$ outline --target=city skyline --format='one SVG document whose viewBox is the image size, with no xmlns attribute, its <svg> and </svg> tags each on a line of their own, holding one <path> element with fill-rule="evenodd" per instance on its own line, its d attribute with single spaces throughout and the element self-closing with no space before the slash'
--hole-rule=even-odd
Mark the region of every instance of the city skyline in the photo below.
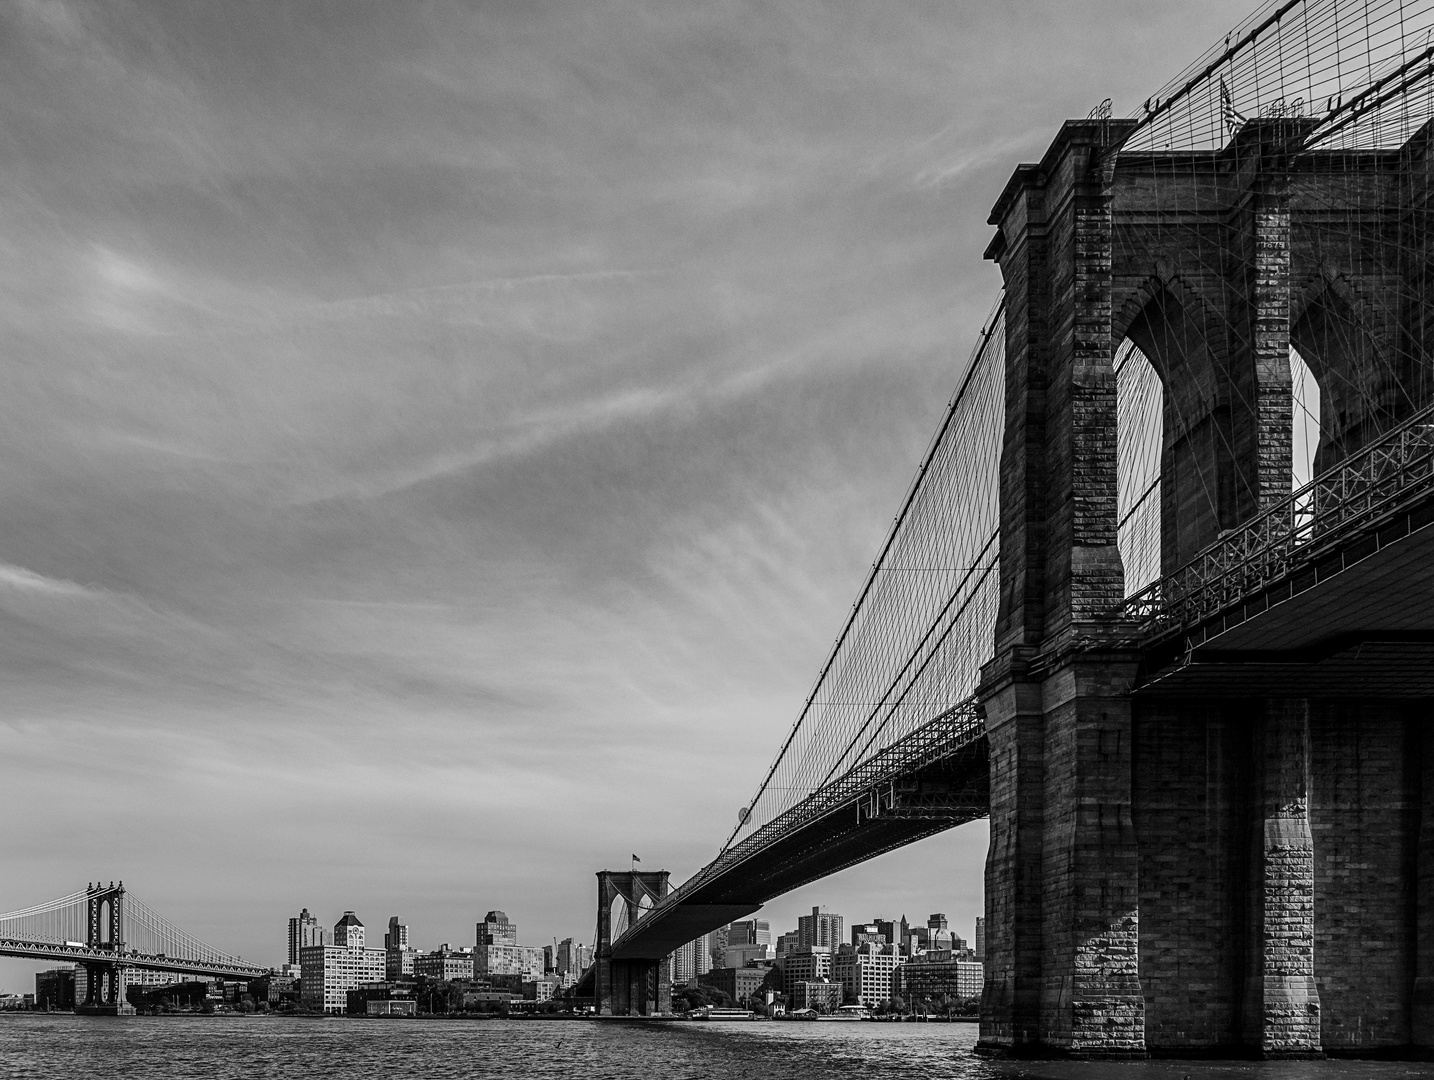
<svg viewBox="0 0 1434 1080">
<path fill-rule="evenodd" d="M 997 290 L 985 215 L 1015 162 L 1039 154 L 1055 125 L 1111 96 L 1127 111 L 1169 74 L 1168 41 L 1209 42 L 1244 15 L 1248 2 L 1155 10 L 1133 3 L 1041 11 L 1047 33 L 1020 51 L 1030 11 L 980 5 L 712 8 L 674 13 L 668 5 L 440 8 L 408 21 L 378 2 L 262 18 L 179 3 L 35 3 L 0 12 L 0 209 L 8 245 L 0 255 L 0 667 L 10 692 L 0 735 L 0 779 L 13 820 L 0 839 L 0 911 L 25 907 L 97 877 L 123 878 L 197 936 L 266 964 L 283 959 L 273 934 L 296 910 L 393 912 L 452 941 L 489 907 L 521 912 L 534 942 L 593 933 L 593 872 L 639 856 L 681 881 L 713 856 L 799 709 L 892 516 Z M 779 899 L 762 913 L 784 931 L 815 904 L 890 919 L 942 910 L 965 927 L 979 911 L 986 826 L 975 823 Z M 0 987 L 27 984 L 35 965 L 0 960 Z M 637 818 L 623 810 L 633 790 L 664 811 Z M 185 812 L 145 813 L 154 791 Z"/>
</svg>

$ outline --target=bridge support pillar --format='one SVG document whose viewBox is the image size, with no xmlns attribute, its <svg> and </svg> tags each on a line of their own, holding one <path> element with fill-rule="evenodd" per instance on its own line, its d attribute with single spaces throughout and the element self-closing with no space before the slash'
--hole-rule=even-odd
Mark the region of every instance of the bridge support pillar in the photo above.
<svg viewBox="0 0 1434 1080">
<path fill-rule="evenodd" d="M 1018 673 L 990 684 L 985 701 L 992 766 L 991 846 L 987 864 L 986 957 L 988 981 L 983 1003 L 981 1047 L 989 1052 L 1104 1057 L 1144 1057 L 1144 1000 L 1138 977 L 1139 910 L 1138 852 L 1131 814 L 1131 716 L 1128 688 L 1135 671 L 1134 657 L 1099 652 L 1071 659 L 1036 679 Z"/>
<path fill-rule="evenodd" d="M 1434 1049 L 1434 719 L 1424 718 L 1418 734 L 1418 748 L 1420 759 L 1420 822 L 1417 842 L 1416 865 L 1416 941 L 1415 974 L 1412 1005 L 1412 1043 L 1415 1047 Z"/>
<path fill-rule="evenodd" d="M 86 988 L 83 1000 L 76 1000 L 75 1013 L 83 1015 L 106 1015 L 110 1016 L 133 1015 L 136 1009 L 126 1000 L 126 982 L 123 968 L 116 964 L 82 964 L 86 978 Z"/>
<path fill-rule="evenodd" d="M 990 753 L 991 797 L 991 833 L 985 871 L 985 979 L 981 1009 L 980 1045 L 987 1050 L 1020 1054 L 1032 1051 L 1040 1043 L 1041 955 L 1041 850 L 1043 798 L 1043 723 L 1040 684 L 1012 677 L 984 702 Z"/>
<path fill-rule="evenodd" d="M 1309 703 L 1304 700 L 1271 699 L 1262 703 L 1256 752 L 1259 775 L 1254 792 L 1259 801 L 1253 827 L 1249 946 L 1244 1009 L 1246 1043 L 1268 1058 L 1321 1056 L 1320 1003 L 1315 981 L 1314 956 L 1315 859 L 1309 816 L 1310 762 Z"/>
</svg>

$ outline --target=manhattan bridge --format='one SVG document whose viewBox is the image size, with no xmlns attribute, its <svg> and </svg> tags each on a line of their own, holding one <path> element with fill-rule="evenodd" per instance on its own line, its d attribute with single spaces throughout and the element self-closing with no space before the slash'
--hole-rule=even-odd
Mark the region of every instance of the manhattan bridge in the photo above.
<svg viewBox="0 0 1434 1080">
<path fill-rule="evenodd" d="M 985 870 L 986 968 L 980 1047 L 989 1052 L 1107 1057 L 1215 1053 L 1275 1057 L 1427 1051 L 1434 1046 L 1434 421 L 1434 0 L 1280 0 L 1266 4 L 1123 118 L 1106 102 L 1059 129 L 1039 163 L 1017 165 L 988 220 L 1004 285 L 892 526 L 808 695 L 716 859 L 674 889 L 663 872 L 600 872 L 596 961 L 580 987 L 605 1014 L 654 1014 L 670 1009 L 665 957 L 677 947 L 801 885 L 964 822 L 989 816 L 992 836 Z"/>
</svg>

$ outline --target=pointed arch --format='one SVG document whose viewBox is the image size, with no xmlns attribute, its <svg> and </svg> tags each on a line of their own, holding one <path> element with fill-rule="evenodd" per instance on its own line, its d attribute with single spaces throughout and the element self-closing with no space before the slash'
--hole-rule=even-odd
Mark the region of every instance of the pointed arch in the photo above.
<svg viewBox="0 0 1434 1080">
<path fill-rule="evenodd" d="M 1376 314 L 1343 277 L 1323 271 L 1297 295 L 1290 326 L 1290 342 L 1318 382 L 1320 403 L 1319 424 L 1321 439 L 1314 465 L 1316 474 L 1339 461 L 1394 425 L 1407 410 L 1409 401 L 1398 364 L 1381 345 L 1375 327 L 1380 324 Z"/>
<path fill-rule="evenodd" d="M 1124 533 L 1122 557 L 1126 562 L 1127 593 L 1135 591 L 1135 581 L 1152 575 L 1151 562 L 1162 573 L 1169 572 L 1215 538 L 1227 520 L 1232 456 L 1228 431 L 1228 409 L 1217 329 L 1204 303 L 1174 275 L 1151 274 L 1125 305 L 1114 325 L 1124 339 L 1117 353 L 1118 470 L 1120 494 L 1128 503 L 1120 512 L 1117 542 Z M 1129 502 L 1130 494 L 1152 500 L 1158 511 Z M 1130 430 L 1138 416 L 1143 432 Z"/>
</svg>

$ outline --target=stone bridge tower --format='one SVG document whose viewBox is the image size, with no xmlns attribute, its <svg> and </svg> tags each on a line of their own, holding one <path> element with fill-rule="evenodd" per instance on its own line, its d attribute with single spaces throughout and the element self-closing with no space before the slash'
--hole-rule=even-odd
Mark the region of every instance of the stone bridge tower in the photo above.
<svg viewBox="0 0 1434 1080">
<path fill-rule="evenodd" d="M 1392 151 L 1295 151 L 1310 120 L 1251 121 L 1218 151 L 1119 152 L 1134 121 L 1067 122 L 1039 164 L 1018 167 L 991 214 L 998 231 L 986 255 L 999 263 L 1006 286 L 1006 419 L 1001 488 L 1001 598 L 994 654 L 980 685 L 991 749 L 991 842 L 986 875 L 986 980 L 981 1045 L 1001 1052 L 1115 1056 L 1168 1052 L 1305 1056 L 1327 1051 L 1369 1053 L 1434 1044 L 1434 773 L 1427 644 L 1378 676 L 1329 679 L 1324 661 L 1385 642 L 1331 642 L 1322 658 L 1283 657 L 1255 682 L 1193 678 L 1164 691 L 1119 613 L 1128 590 L 1118 541 L 1117 380 L 1113 361 L 1123 341 L 1133 342 L 1159 376 L 1162 390 L 1160 564 L 1165 572 L 1291 492 L 1292 346 L 1320 383 L 1318 470 L 1357 450 L 1430 401 L 1429 127 Z M 1270 656 L 1225 657 L 1247 673 Z"/>
</svg>

